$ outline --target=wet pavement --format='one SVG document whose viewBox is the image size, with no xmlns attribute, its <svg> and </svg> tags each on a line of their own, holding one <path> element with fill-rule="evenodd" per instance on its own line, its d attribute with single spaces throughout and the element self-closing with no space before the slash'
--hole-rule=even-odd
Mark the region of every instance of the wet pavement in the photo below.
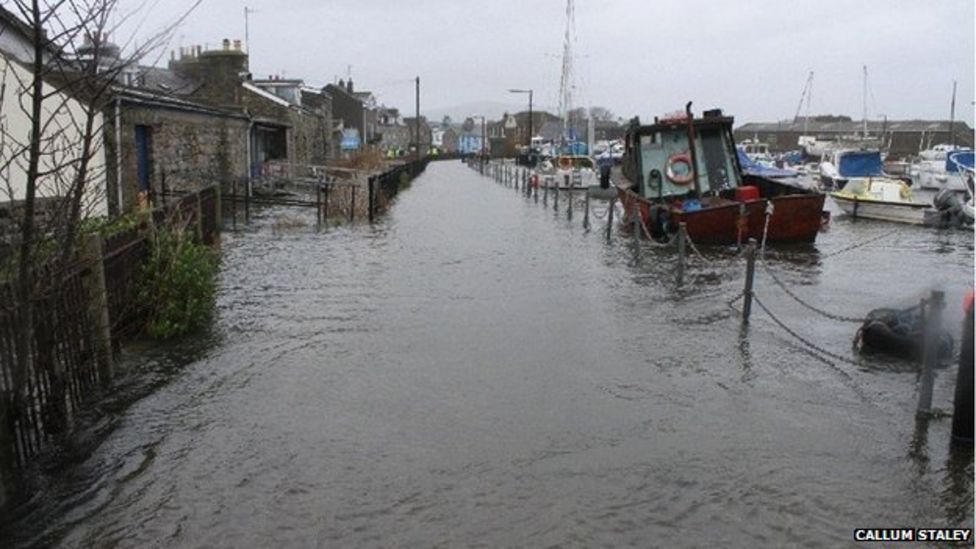
<svg viewBox="0 0 976 549">
<path fill-rule="evenodd" d="M 616 233 L 608 245 L 598 219 L 592 232 L 582 230 L 580 209 L 567 221 L 564 205 L 557 213 L 450 160 L 432 163 L 374 226 L 358 223 L 316 231 L 312 213 L 284 208 L 259 210 L 248 229 L 223 235 L 221 288 L 213 331 L 176 344 L 128 348 L 118 391 L 82 427 L 74 443 L 33 472 L 34 497 L 9 512 L 0 532 L 14 546 L 109 547 L 608 546 L 834 546 L 851 544 L 853 527 L 973 527 L 973 454 L 949 452 L 949 419 L 916 424 L 917 374 L 909 363 L 857 357 L 850 348 L 857 325 L 817 316 L 791 299 L 760 268 L 756 293 L 781 320 L 829 352 L 860 362 L 858 366 L 809 352 L 758 309 L 747 329 L 726 302 L 742 290 L 744 265 L 729 249 L 703 250 L 708 261 L 692 260 L 683 289 L 673 284 L 674 251 L 643 243 L 637 258 L 628 238 Z M 815 245 L 775 250 L 768 261 L 795 293 L 826 310 L 855 317 L 879 306 L 910 306 L 934 288 L 947 291 L 946 322 L 958 340 L 961 294 L 973 284 L 973 233 L 946 232 L 838 217 Z M 955 366 L 938 372 L 934 403 L 951 412 Z M 840 253 L 845 247 L 879 237 L 867 245 Z"/>
</svg>

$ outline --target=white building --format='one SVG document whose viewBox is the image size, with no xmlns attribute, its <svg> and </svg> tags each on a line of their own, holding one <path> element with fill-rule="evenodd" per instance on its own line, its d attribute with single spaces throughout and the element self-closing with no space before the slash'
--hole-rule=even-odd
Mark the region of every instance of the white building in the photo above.
<svg viewBox="0 0 976 549">
<path fill-rule="evenodd" d="M 0 76 L 3 82 L 0 92 L 0 194 L 0 208 L 5 203 L 21 201 L 25 198 L 29 157 L 26 146 L 30 142 L 31 122 L 31 94 L 32 72 L 30 68 L 33 58 L 30 29 L 7 10 L 0 8 Z M 78 162 L 82 156 L 82 137 L 91 107 L 45 83 L 44 92 L 47 97 L 42 103 L 43 125 L 40 165 L 42 176 L 38 179 L 36 196 L 42 201 L 54 201 L 67 195 L 77 180 Z M 88 168 L 83 197 L 83 216 L 107 215 L 105 157 L 102 137 L 103 115 L 99 112 L 93 114 L 92 127 L 96 135 Z"/>
</svg>

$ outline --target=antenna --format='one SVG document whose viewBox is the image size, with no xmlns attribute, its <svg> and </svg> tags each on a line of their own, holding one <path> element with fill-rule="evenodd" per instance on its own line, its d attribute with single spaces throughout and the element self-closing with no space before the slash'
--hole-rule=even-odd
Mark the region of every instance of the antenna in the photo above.
<svg viewBox="0 0 976 549">
<path fill-rule="evenodd" d="M 250 54 L 249 25 L 249 14 L 258 12 L 257 10 L 245 6 L 244 9 L 245 35 L 245 50 L 248 54 L 247 65 L 248 70 L 249 68 Z"/>
<path fill-rule="evenodd" d="M 867 127 L 867 85 L 868 73 L 866 65 L 863 65 L 863 108 L 862 115 L 863 137 L 867 138 L 868 134 Z"/>
<path fill-rule="evenodd" d="M 954 79 L 953 83 L 953 87 L 951 103 L 950 114 L 949 132 L 950 144 L 951 149 L 955 148 L 954 116 L 956 97 L 956 93 L 957 83 Z"/>
</svg>

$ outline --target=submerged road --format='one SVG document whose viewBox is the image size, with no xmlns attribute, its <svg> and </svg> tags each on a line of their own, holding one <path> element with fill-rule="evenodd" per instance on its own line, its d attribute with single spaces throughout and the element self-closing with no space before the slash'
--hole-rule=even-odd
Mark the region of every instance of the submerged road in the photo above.
<svg viewBox="0 0 976 549">
<path fill-rule="evenodd" d="M 644 245 L 638 261 L 627 238 L 581 230 L 581 212 L 551 211 L 455 162 L 434 162 L 374 226 L 359 224 L 316 231 L 307 211 L 261 209 L 249 229 L 224 235 L 220 298 L 213 333 L 166 347 L 128 350 L 119 394 L 88 429 L 89 443 L 37 478 L 40 493 L 0 530 L 15 545 L 79 547 L 638 546 L 829 546 L 852 544 L 852 528 L 973 526 L 973 456 L 949 453 L 949 420 L 916 426 L 917 379 L 907 365 L 874 359 L 857 366 L 815 358 L 757 309 L 747 330 L 725 302 L 742 287 L 743 264 L 726 251 L 706 252 L 711 263 L 692 262 L 683 290 L 672 283 L 673 252 Z M 857 317 L 876 307 L 909 305 L 935 287 L 948 290 L 947 322 L 958 338 L 960 294 L 973 283 L 973 234 L 838 219 L 815 245 L 775 253 L 770 261 L 796 293 L 830 311 Z M 780 318 L 829 351 L 854 358 L 849 346 L 857 326 L 821 318 L 790 299 L 759 269 L 756 291 Z M 938 372 L 934 403 L 951 411 L 955 367 Z M 832 252 L 894 230 L 895 234 L 858 249 L 830 256 Z"/>
</svg>

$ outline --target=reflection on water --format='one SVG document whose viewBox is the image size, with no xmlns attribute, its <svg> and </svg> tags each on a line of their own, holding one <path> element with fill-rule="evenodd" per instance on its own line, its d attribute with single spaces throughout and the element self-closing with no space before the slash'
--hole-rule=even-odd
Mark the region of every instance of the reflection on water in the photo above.
<svg viewBox="0 0 976 549">
<path fill-rule="evenodd" d="M 832 353 L 861 361 L 859 367 L 813 354 L 754 309 L 752 325 L 743 328 L 728 301 L 742 289 L 743 265 L 732 249 L 704 250 L 707 261 L 692 259 L 683 289 L 674 287 L 673 252 L 644 242 L 636 257 L 628 240 L 615 234 L 608 245 L 598 224 L 584 233 L 578 208 L 573 220 L 452 162 L 434 163 L 380 222 L 315 230 L 314 223 L 279 223 L 303 215 L 282 209 L 260 210 L 249 228 L 224 236 L 221 290 L 214 332 L 170 347 L 128 350 L 119 389 L 84 426 L 76 444 L 30 475 L 35 497 L 13 509 L 0 533 L 18 546 L 389 546 L 710 545 L 719 539 L 733 546 L 837 546 L 857 527 L 973 525 L 972 454 L 948 452 L 948 420 L 915 425 L 916 375 L 912 368 L 890 368 L 877 358 L 857 359 L 849 348 L 857 325 L 830 321 L 800 307 L 758 269 L 757 294 L 783 321 Z M 779 277 L 799 295 L 826 310 L 856 317 L 876 307 L 911 305 L 933 288 L 944 288 L 951 305 L 972 282 L 973 235 L 836 218 L 815 245 L 766 252 Z M 955 368 L 938 374 L 934 402 L 950 410 Z M 946 325 L 959 327 L 959 307 L 948 307 Z M 877 238 L 872 244 L 838 254 L 851 244 Z"/>
</svg>

